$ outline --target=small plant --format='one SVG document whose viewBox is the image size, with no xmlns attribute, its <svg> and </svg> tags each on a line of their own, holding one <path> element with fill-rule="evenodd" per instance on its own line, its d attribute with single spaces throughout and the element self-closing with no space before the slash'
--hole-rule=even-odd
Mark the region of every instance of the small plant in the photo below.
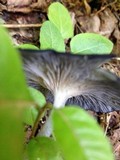
<svg viewBox="0 0 120 160">
<path fill-rule="evenodd" d="M 98 34 L 92 33 L 82 33 L 77 35 L 73 37 L 74 28 L 69 13 L 65 7 L 61 4 L 57 2 L 52 4 L 51 4 L 49 8 L 48 9 L 48 16 L 49 20 L 48 22 L 44 22 L 41 28 L 40 35 L 40 45 L 41 43 L 40 49 L 54 49 L 57 51 L 61 51 L 61 52 L 65 50 L 65 45 L 64 41 L 70 38 L 72 38 L 70 42 L 70 46 L 71 52 L 75 53 L 76 54 L 95 54 L 108 54 L 112 51 L 113 45 L 111 41 L 110 41 L 106 38 Z M 51 25 L 51 29 L 50 27 Z"/>
<path fill-rule="evenodd" d="M 1 74 L 0 83 L 0 103 L 2 104 L 0 110 L 0 120 L 2 124 L 0 128 L 0 141 L 4 149 L 1 155 L 0 154 L 1 159 L 7 159 L 11 160 L 22 159 L 22 147 L 24 139 L 22 128 L 22 122 L 23 122 L 29 125 L 34 126 L 36 118 L 39 113 L 44 107 L 46 103 L 45 97 L 39 92 L 32 88 L 28 88 L 25 83 L 25 79 L 24 75 L 22 71 L 22 64 L 18 53 L 16 49 L 14 49 L 5 30 L 0 26 L 0 76 Z M 70 106 L 62 109 L 53 109 L 52 119 L 53 123 L 53 138 L 42 137 L 38 137 L 30 139 L 29 143 L 25 146 L 25 155 L 24 159 L 33 160 L 91 160 L 113 160 L 113 155 L 109 144 L 100 128 L 92 117 L 91 117 L 83 110 L 74 106 Z M 49 21 L 44 22 L 41 28 L 40 35 L 40 49 L 53 49 L 61 52 L 65 52 L 65 40 L 72 38 L 70 42 L 70 48 L 72 52 L 76 54 L 95 53 L 99 54 L 110 53 L 113 46 L 112 42 L 105 38 L 99 35 L 91 33 L 80 34 L 73 37 L 73 33 L 74 29 L 72 23 L 69 13 L 65 7 L 59 3 L 54 3 L 50 5 L 48 11 L 48 15 Z M 22 48 L 38 49 L 34 46 L 26 44 L 20 46 Z"/>
<path fill-rule="evenodd" d="M 113 43 L 105 37 L 98 34 L 92 33 L 81 33 L 77 35 L 74 36 L 74 29 L 70 15 L 66 8 L 61 4 L 59 2 L 55 2 L 50 5 L 48 9 L 48 18 L 49 20 L 44 22 L 42 25 L 40 32 L 40 49 L 53 49 L 60 52 L 65 52 L 65 48 L 66 48 L 65 44 L 65 40 L 67 40 L 71 38 L 70 45 L 70 49 L 73 54 L 110 54 L 113 48 Z M 31 47 L 27 46 L 28 44 L 25 45 L 21 47 L 24 48 L 31 48 L 32 46 L 31 44 Z M 34 47 L 33 45 L 33 49 L 35 49 Z"/>
</svg>

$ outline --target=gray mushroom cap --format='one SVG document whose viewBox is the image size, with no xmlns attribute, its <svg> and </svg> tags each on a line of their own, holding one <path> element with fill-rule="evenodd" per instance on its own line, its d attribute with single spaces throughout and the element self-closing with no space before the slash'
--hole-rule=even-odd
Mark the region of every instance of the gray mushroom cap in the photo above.
<svg viewBox="0 0 120 160">
<path fill-rule="evenodd" d="M 92 111 L 104 113 L 109 112 L 116 110 L 120 110 L 120 79 L 115 75 L 99 67 L 103 63 L 111 59 L 114 55 L 75 55 L 68 53 L 59 53 L 55 51 L 51 50 L 23 50 L 19 49 L 23 62 L 24 69 L 28 85 L 36 88 L 42 92 L 46 97 L 47 100 L 53 103 L 56 108 L 62 107 L 66 104 L 72 105 L 77 105 L 88 110 L 92 110 Z"/>
</svg>

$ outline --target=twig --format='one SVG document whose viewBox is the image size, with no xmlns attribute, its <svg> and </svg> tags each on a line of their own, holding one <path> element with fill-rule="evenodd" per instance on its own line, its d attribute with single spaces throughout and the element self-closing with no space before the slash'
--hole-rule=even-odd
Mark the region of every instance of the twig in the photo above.
<svg viewBox="0 0 120 160">
<path fill-rule="evenodd" d="M 36 28 L 41 27 L 42 24 L 2 24 L 2 26 L 4 26 L 6 28 L 34 28 L 35 27 Z"/>
<path fill-rule="evenodd" d="M 115 0 L 115 1 L 108 4 L 107 4 L 94 14 L 96 15 L 98 14 L 107 8 L 108 7 L 118 2 L 116 1 L 118 0 Z"/>
<path fill-rule="evenodd" d="M 110 122 L 111 114 L 107 114 L 105 115 L 106 121 L 106 126 L 104 134 L 106 137 L 107 133 L 109 126 Z"/>
</svg>

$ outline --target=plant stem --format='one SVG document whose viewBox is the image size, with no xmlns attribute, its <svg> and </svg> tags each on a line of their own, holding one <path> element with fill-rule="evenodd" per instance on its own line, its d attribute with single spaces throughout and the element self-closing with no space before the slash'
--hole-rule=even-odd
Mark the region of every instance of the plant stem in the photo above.
<svg viewBox="0 0 120 160">
<path fill-rule="evenodd" d="M 49 103 L 48 103 L 42 108 L 41 108 L 37 117 L 34 125 L 33 128 L 30 138 L 30 139 L 34 137 L 35 137 L 37 129 L 41 119 L 45 116 L 45 114 L 47 111 L 52 109 L 52 105 Z"/>
</svg>

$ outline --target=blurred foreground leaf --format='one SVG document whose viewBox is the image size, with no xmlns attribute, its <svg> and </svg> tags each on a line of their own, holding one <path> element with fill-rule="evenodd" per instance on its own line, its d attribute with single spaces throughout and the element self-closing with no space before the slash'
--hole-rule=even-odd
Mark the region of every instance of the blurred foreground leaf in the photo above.
<svg viewBox="0 0 120 160">
<path fill-rule="evenodd" d="M 0 26 L 0 105 L 1 103 L 0 110 L 0 159 L 3 160 L 21 160 L 22 158 L 22 152 L 24 140 L 23 134 L 22 117 L 22 112 L 24 107 L 28 106 L 31 100 L 31 97 L 27 88 L 25 81 L 24 75 L 22 71 L 22 68 L 19 55 L 12 45 L 9 37 L 5 29 Z"/>
<path fill-rule="evenodd" d="M 9 100 L 17 100 L 15 99 L 29 100 L 30 98 L 29 92 L 26 86 L 24 75 L 22 70 L 22 66 L 19 55 L 15 49 L 12 45 L 11 41 L 6 31 L 1 26 L 0 29 L 0 100 L 3 100 L 4 102 L 4 99 Z"/>
<path fill-rule="evenodd" d="M 5 106 L 0 106 L 0 159 L 3 160 L 22 160 L 23 156 L 22 158 L 23 142 L 24 144 L 23 139 L 24 141 L 23 133 L 22 118 L 22 114 L 21 110 L 17 108 L 17 105 L 7 105 Z"/>
<path fill-rule="evenodd" d="M 32 139 L 27 146 L 27 150 L 28 160 L 38 160 L 36 159 L 43 160 L 62 160 L 62 158 L 61 158 L 59 150 L 55 141 L 52 139 L 45 137 L 38 137 L 33 139 Z"/>
<path fill-rule="evenodd" d="M 70 109 L 70 107 L 58 110 L 54 110 L 53 119 L 55 137 L 57 142 L 60 147 L 63 154 L 65 160 L 113 160 L 113 156 L 111 150 L 111 148 L 105 137 L 97 124 L 93 118 L 91 117 L 83 110 L 74 106 L 74 109 L 72 106 Z"/>
</svg>

